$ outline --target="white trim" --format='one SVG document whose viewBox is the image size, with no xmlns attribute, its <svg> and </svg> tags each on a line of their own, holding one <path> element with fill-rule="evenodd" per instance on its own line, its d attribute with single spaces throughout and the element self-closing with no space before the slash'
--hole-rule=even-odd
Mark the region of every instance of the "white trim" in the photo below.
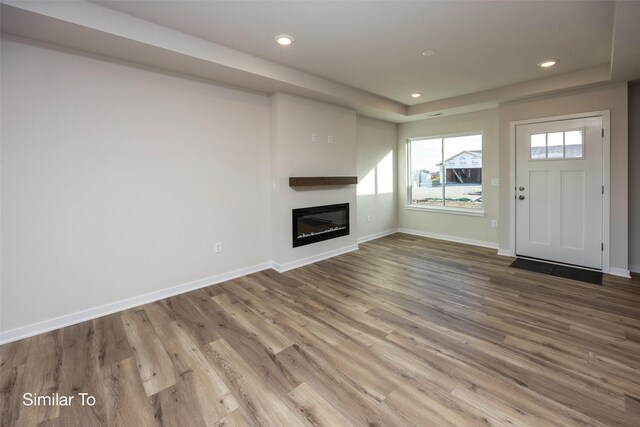
<svg viewBox="0 0 640 427">
<path fill-rule="evenodd" d="M 271 261 L 190 282 L 153 292 L 128 298 L 99 306 L 24 326 L 0 332 L 0 345 L 26 338 L 111 314 L 205 287 L 213 285 L 272 268 L 280 273 L 296 268 L 359 249 L 356 244 L 281 265 Z M 382 233 L 378 236 L 374 235 L 366 237 L 376 238 L 397 232 L 394 228 Z"/>
<path fill-rule="evenodd" d="M 611 251 L 610 232 L 610 135 L 611 131 L 610 118 L 610 110 L 603 110 L 601 111 L 588 112 L 516 121 L 510 122 L 510 181 L 508 185 L 509 190 L 510 204 L 509 208 L 510 218 L 509 223 L 510 231 L 509 248 L 504 248 L 502 252 L 515 254 L 516 248 L 516 192 L 515 188 L 516 178 L 516 126 L 528 124 L 549 122 L 594 117 L 602 117 L 602 125 L 605 130 L 605 134 L 603 140 L 603 183 L 605 190 L 603 197 L 602 236 L 604 247 L 602 258 L 602 272 L 627 277 L 631 276 L 620 274 L 614 274 L 611 270 L 615 270 L 619 273 L 629 270 L 614 269 L 610 268 L 610 255 Z"/>
<path fill-rule="evenodd" d="M 406 191 L 405 196 L 406 198 L 405 209 L 416 210 L 422 209 L 437 211 L 437 207 L 419 208 L 415 205 L 411 205 L 411 190 L 412 186 L 411 175 L 411 153 L 410 144 L 416 141 L 437 139 L 441 139 L 441 156 L 443 168 L 442 171 L 446 170 L 444 154 L 444 139 L 451 138 L 477 135 L 481 136 L 481 151 L 483 151 L 485 146 L 484 131 L 480 130 L 478 131 L 474 131 L 462 133 L 455 133 L 451 134 L 420 137 L 407 138 L 405 142 L 406 164 L 405 183 L 406 181 Z M 444 213 L 459 213 L 456 208 L 447 208 L 443 206 L 441 209 Z M 443 184 L 442 186 L 443 196 L 445 195 L 446 180 L 446 176 L 441 177 Z M 472 216 L 484 216 L 484 207 L 481 215 L 465 214 Z M 484 184 L 482 182 L 480 187 L 484 188 Z M 483 171 L 483 166 L 479 167 Z"/>
<path fill-rule="evenodd" d="M 506 252 L 511 253 L 514 257 L 516 253 L 516 205 L 515 201 L 516 197 L 516 126 L 520 122 L 510 122 L 510 136 L 509 177 L 509 182 L 506 187 L 509 189 L 510 204 L 509 209 L 509 233 L 510 231 L 509 248 L 504 248 Z M 499 218 L 501 224 L 506 222 L 501 218 Z"/>
<path fill-rule="evenodd" d="M 32 324 L 0 332 L 0 345 L 26 338 L 39 334 L 97 318 L 114 313 L 201 288 L 223 282 L 271 268 L 272 262 L 266 262 L 260 264 L 205 278 L 149 293 L 128 298 L 114 302 L 65 315 Z"/>
<path fill-rule="evenodd" d="M 602 271 L 611 273 L 610 262 L 611 247 L 610 230 L 610 196 L 611 192 L 610 177 L 610 155 L 611 145 L 610 136 L 611 132 L 610 119 L 610 111 L 602 111 L 603 127 L 605 130 L 603 141 L 603 185 L 604 187 L 602 219 L 602 238 L 604 243 Z M 627 269 L 625 277 L 631 277 Z"/>
<path fill-rule="evenodd" d="M 464 238 L 456 236 L 435 233 L 409 229 L 399 228 L 397 232 L 408 234 L 424 237 L 453 242 L 466 244 L 483 247 L 494 249 L 498 249 L 498 243 L 477 240 Z"/>
<path fill-rule="evenodd" d="M 397 233 L 397 228 L 393 228 L 395 229 L 390 229 L 380 232 L 361 237 L 358 238 L 358 243 L 362 243 L 377 239 L 383 237 L 393 234 Z"/>
<path fill-rule="evenodd" d="M 410 210 L 427 212 L 440 213 L 451 214 L 481 217 L 485 217 L 485 211 L 483 210 L 466 209 L 462 208 L 441 207 L 431 206 L 409 205 L 405 205 L 405 210 Z"/>
<path fill-rule="evenodd" d="M 628 270 L 619 268 L 611 267 L 608 272 L 608 274 L 625 278 L 631 278 L 630 271 Z"/>
<path fill-rule="evenodd" d="M 629 271 L 633 273 L 640 273 L 640 265 L 629 265 Z"/>
<path fill-rule="evenodd" d="M 498 247 L 497 255 L 501 256 L 510 257 L 515 257 L 515 253 L 509 249 L 499 248 Z"/>
<path fill-rule="evenodd" d="M 416 141 L 425 140 L 451 138 L 468 136 L 479 135 L 484 136 L 484 130 L 479 130 L 477 131 L 473 131 L 458 133 L 452 133 L 432 135 L 427 136 L 415 137 L 407 138 L 407 141 Z"/>
<path fill-rule="evenodd" d="M 592 117 L 605 116 L 609 116 L 610 110 L 603 110 L 599 111 L 595 111 L 562 115 L 557 116 L 545 117 L 524 120 L 520 120 L 511 122 L 511 124 L 521 125 L 528 124 L 533 124 L 566 120 L 579 119 Z"/>
<path fill-rule="evenodd" d="M 283 264 L 279 264 L 275 262 L 272 263 L 272 268 L 278 272 L 281 273 L 326 259 L 339 255 L 354 251 L 359 249 L 357 244 L 345 247 L 309 257 Z"/>
</svg>

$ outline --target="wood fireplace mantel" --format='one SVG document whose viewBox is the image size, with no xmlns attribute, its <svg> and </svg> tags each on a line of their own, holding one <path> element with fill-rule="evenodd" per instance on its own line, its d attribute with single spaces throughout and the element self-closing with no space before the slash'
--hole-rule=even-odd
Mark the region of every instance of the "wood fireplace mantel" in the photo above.
<svg viewBox="0 0 640 427">
<path fill-rule="evenodd" d="M 289 187 L 308 186 L 325 186 L 336 185 L 340 186 L 347 185 L 357 184 L 357 176 L 335 176 L 331 177 L 289 177 Z"/>
</svg>

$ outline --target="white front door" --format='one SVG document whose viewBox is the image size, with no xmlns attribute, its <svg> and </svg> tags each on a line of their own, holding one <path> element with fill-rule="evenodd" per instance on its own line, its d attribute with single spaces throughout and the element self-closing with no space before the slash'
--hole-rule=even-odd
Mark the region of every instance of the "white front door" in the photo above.
<svg viewBox="0 0 640 427">
<path fill-rule="evenodd" d="M 516 255 L 598 269 L 602 269 L 603 170 L 603 118 L 595 117 L 516 125 Z"/>
</svg>

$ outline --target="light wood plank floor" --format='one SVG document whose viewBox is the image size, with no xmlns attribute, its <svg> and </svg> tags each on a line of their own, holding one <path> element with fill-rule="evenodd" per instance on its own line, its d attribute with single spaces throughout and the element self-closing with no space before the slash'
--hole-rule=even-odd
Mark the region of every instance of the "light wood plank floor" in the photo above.
<svg viewBox="0 0 640 427">
<path fill-rule="evenodd" d="M 361 245 L 361 250 L 282 274 L 269 270 L 0 347 L 1 418 L 3 426 L 92 426 L 97 425 L 158 426 L 431 426 L 511 425 L 522 426 L 640 426 L 640 281 L 607 277 L 602 287 L 507 268 L 512 260 L 494 255 L 492 250 L 398 234 Z M 95 406 L 23 406 L 22 395 L 25 391 L 42 395 L 87 393 L 96 397 Z"/>
</svg>

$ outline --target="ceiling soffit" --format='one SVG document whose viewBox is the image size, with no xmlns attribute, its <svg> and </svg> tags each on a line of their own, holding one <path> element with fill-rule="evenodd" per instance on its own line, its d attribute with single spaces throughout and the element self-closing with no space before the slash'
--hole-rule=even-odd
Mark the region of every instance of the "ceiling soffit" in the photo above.
<svg viewBox="0 0 640 427">
<path fill-rule="evenodd" d="M 397 123 L 427 118 L 436 113 L 442 113 L 438 116 L 495 108 L 499 103 L 552 92 L 604 83 L 611 80 L 611 64 L 605 65 L 482 91 L 414 105 L 410 105 L 261 58 L 90 3 L 78 2 L 3 2 L 2 7 L 2 33 L 8 34 L 110 57 L 264 93 L 285 92 L 352 108 L 360 114 Z M 615 29 L 621 35 L 620 50 L 633 39 L 633 19 L 627 19 L 625 24 Z M 636 65 L 633 61 L 626 61 L 629 69 Z M 640 9 L 636 8 L 627 12 L 628 16 Z"/>
</svg>

